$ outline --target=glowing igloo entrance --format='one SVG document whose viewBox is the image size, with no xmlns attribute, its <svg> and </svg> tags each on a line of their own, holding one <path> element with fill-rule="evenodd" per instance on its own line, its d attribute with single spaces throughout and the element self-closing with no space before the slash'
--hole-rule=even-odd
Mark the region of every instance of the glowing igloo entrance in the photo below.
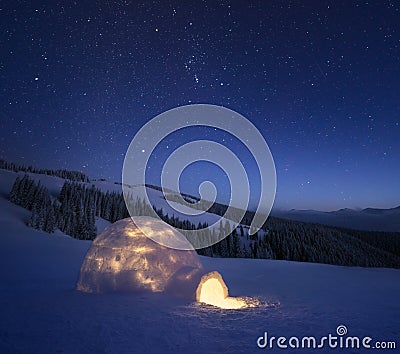
<svg viewBox="0 0 400 354">
<path fill-rule="evenodd" d="M 197 287 L 196 292 L 196 300 L 203 303 L 226 309 L 235 309 L 247 307 L 247 303 L 242 299 L 228 296 L 228 289 L 219 272 L 214 271 L 204 275 L 201 279 Z"/>
<path fill-rule="evenodd" d="M 85 258 L 80 271 L 77 287 L 80 291 L 96 293 L 117 292 L 136 292 L 141 291 L 164 292 L 223 308 L 229 308 L 234 309 L 246 307 L 246 303 L 243 299 L 229 297 L 227 287 L 220 274 L 215 271 L 207 273 L 203 267 L 195 250 L 179 250 L 165 247 L 147 237 L 133 222 L 130 218 L 118 221 L 106 228 L 93 242 Z M 188 242 L 180 233 L 160 220 L 148 217 L 141 217 L 141 225 L 145 225 L 155 232 L 159 238 L 177 238 L 178 242 Z"/>
</svg>

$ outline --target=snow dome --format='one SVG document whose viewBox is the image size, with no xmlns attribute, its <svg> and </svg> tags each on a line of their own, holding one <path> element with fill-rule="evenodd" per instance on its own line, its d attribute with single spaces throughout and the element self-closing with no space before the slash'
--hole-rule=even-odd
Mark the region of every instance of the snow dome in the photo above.
<svg viewBox="0 0 400 354">
<path fill-rule="evenodd" d="M 143 231 L 152 233 L 152 238 L 147 237 L 135 224 L 130 218 L 121 220 L 107 227 L 93 242 L 85 258 L 81 268 L 77 285 L 77 289 L 85 292 L 100 293 L 120 291 L 127 292 L 149 291 L 154 292 L 164 292 L 224 308 L 239 308 L 247 306 L 244 300 L 228 297 L 228 289 L 220 274 L 215 271 L 209 273 L 205 271 L 195 250 L 179 250 L 163 246 L 151 239 L 158 239 L 168 238 L 180 243 L 188 243 L 184 236 L 162 221 L 158 219 L 147 217 L 140 217 L 140 224 Z"/>
</svg>

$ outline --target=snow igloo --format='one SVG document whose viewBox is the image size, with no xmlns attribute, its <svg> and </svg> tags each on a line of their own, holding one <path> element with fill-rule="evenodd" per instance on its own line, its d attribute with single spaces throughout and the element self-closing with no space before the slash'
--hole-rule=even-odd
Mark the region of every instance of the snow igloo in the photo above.
<svg viewBox="0 0 400 354">
<path fill-rule="evenodd" d="M 246 301 L 240 298 L 228 297 L 228 289 L 221 275 L 217 271 L 208 272 L 204 269 L 199 257 L 195 250 L 183 250 L 166 247 L 154 241 L 168 238 L 173 240 L 186 248 L 189 243 L 183 235 L 170 226 L 158 219 L 147 217 L 139 217 L 140 225 L 146 227 L 145 234 L 152 233 L 152 240 L 141 231 L 130 218 L 123 219 L 109 226 L 95 239 L 86 255 L 80 271 L 77 287 L 79 291 L 94 293 L 121 292 L 163 292 L 223 308 L 241 308 L 246 307 Z"/>
</svg>

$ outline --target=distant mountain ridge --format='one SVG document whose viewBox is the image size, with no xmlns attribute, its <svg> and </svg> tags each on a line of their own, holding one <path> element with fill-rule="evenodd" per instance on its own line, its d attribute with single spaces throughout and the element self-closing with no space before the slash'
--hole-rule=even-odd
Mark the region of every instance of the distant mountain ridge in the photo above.
<svg viewBox="0 0 400 354">
<path fill-rule="evenodd" d="M 392 213 L 396 214 L 400 214 L 400 206 L 396 207 L 387 209 L 371 208 L 367 208 L 362 210 L 362 212 L 369 213 L 377 214 L 382 213 L 392 214 Z"/>
<path fill-rule="evenodd" d="M 350 209 L 346 208 L 335 211 L 327 212 L 312 210 L 297 210 L 293 209 L 288 211 L 277 210 L 273 210 L 272 215 L 283 218 L 298 221 L 318 223 L 326 225 L 354 229 L 373 231 L 381 231 L 400 232 L 400 206 L 386 209 L 376 208 L 367 208 L 359 210 Z"/>
</svg>

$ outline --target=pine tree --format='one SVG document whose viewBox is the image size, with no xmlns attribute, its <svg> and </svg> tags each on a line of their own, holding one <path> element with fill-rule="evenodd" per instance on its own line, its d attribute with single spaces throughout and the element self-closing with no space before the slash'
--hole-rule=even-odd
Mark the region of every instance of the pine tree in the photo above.
<svg viewBox="0 0 400 354">
<path fill-rule="evenodd" d="M 12 187 L 9 197 L 10 201 L 15 204 L 19 205 L 20 203 L 20 196 L 21 180 L 19 176 L 18 176 L 15 181 Z"/>
<path fill-rule="evenodd" d="M 232 256 L 236 258 L 241 257 L 241 240 L 237 233 L 237 229 L 235 227 L 234 230 L 232 232 Z"/>
<path fill-rule="evenodd" d="M 36 202 L 33 204 L 32 211 L 30 217 L 28 221 L 28 226 L 37 229 L 39 229 L 39 219 L 40 207 L 38 202 Z"/>
<path fill-rule="evenodd" d="M 43 231 L 50 233 L 52 233 L 55 231 L 56 223 L 55 209 L 53 204 L 50 199 L 47 199 L 45 205 L 45 219 Z"/>
</svg>

